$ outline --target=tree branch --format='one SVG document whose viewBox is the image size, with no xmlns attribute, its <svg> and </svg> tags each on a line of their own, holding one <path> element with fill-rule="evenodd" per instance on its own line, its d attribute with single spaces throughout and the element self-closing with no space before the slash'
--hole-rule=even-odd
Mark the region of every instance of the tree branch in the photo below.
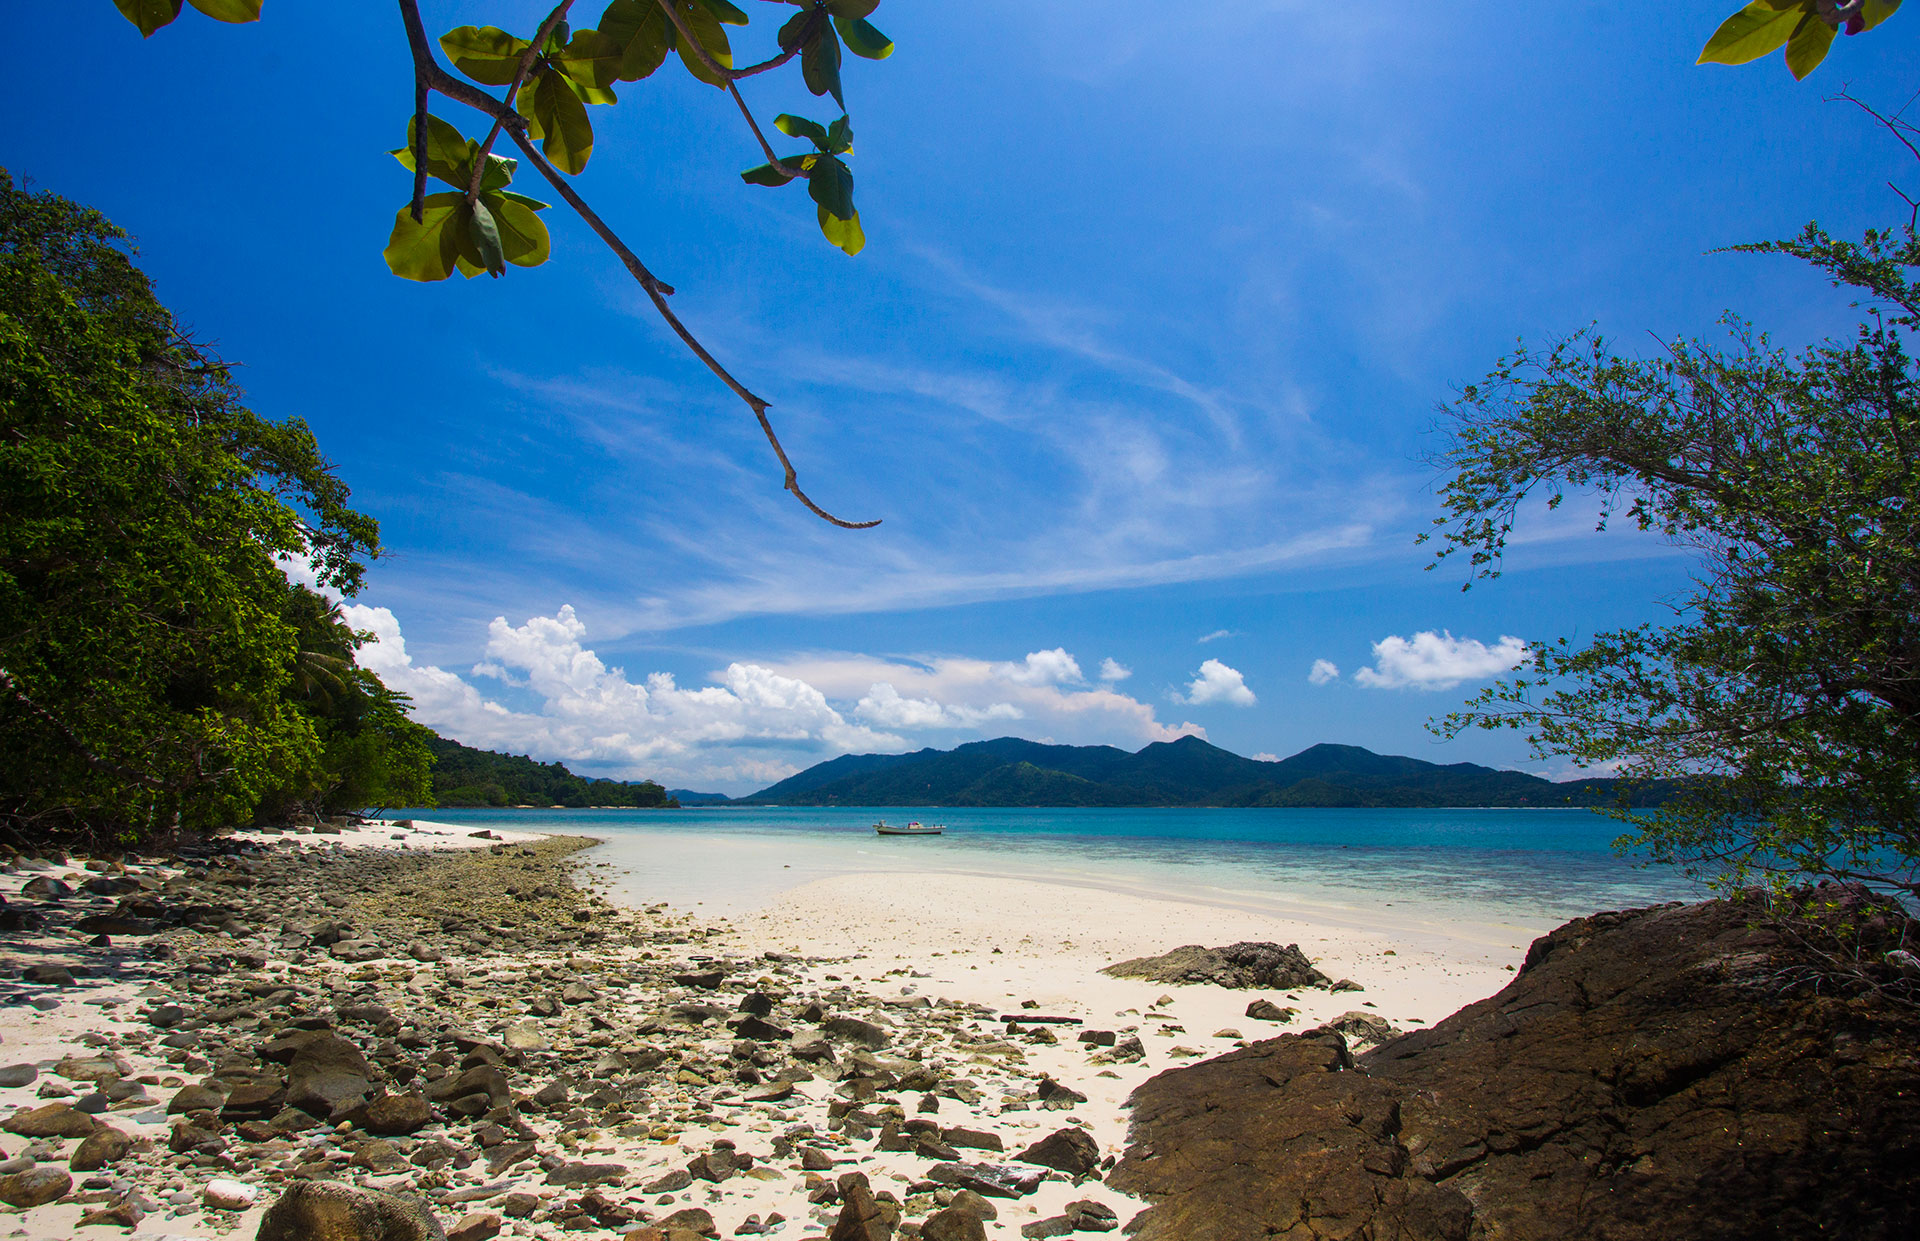
<svg viewBox="0 0 1920 1241">
<path fill-rule="evenodd" d="M 517 98 L 517 94 L 551 34 L 570 9 L 573 0 L 561 0 L 541 25 L 520 60 L 503 96 L 504 102 L 508 107 L 513 107 Z M 472 165 L 469 185 L 466 192 L 466 201 L 471 205 L 477 198 L 483 181 L 489 155 L 503 128 L 503 120 L 496 116 L 486 139 L 481 145 Z"/>
<path fill-rule="evenodd" d="M 833 515 L 811 500 L 798 485 L 796 472 L 767 415 L 769 403 L 746 388 L 696 339 L 670 308 L 665 298 L 674 291 L 651 273 L 640 260 L 543 157 L 522 130 L 508 130 L 513 139 L 550 184 L 610 248 L 645 291 L 659 313 L 681 340 L 729 389 L 752 409 L 784 472 L 784 487 L 814 514 L 836 526 L 849 529 L 867 529 L 881 524 L 879 519 L 853 523 Z"/>
<path fill-rule="evenodd" d="M 770 166 L 787 176 L 791 180 L 805 177 L 805 173 L 785 165 L 774 152 L 734 83 L 731 79 L 727 84 L 727 88 L 750 127 Z"/>
<path fill-rule="evenodd" d="M 728 83 L 769 71 L 787 63 L 802 50 L 816 23 L 821 20 L 822 10 L 816 7 L 809 11 L 807 24 L 801 29 L 793 47 L 782 51 L 778 56 L 742 69 L 733 69 L 718 64 L 698 39 L 670 0 L 656 0 L 685 43 L 692 48 L 695 56 L 705 67 Z"/>
</svg>

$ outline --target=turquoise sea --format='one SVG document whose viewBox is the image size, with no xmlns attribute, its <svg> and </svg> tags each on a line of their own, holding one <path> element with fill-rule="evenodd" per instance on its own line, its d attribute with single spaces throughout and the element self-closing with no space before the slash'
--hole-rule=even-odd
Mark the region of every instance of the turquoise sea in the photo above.
<svg viewBox="0 0 1920 1241">
<path fill-rule="evenodd" d="M 1381 904 L 1425 908 L 1435 914 L 1499 912 L 1517 920 L 1556 922 L 1594 912 L 1705 895 L 1682 875 L 1612 851 L 1622 824 L 1587 811 L 1511 809 L 1141 809 L 725 808 L 674 810 L 423 810 L 390 812 L 441 823 L 589 835 L 607 842 L 594 853 L 625 900 L 744 913 L 805 882 L 846 874 L 936 871 L 1022 878 L 1266 912 L 1303 906 L 1353 911 L 1356 921 Z M 947 829 L 938 838 L 882 838 L 871 829 L 878 818 L 899 825 L 915 818 Z"/>
</svg>

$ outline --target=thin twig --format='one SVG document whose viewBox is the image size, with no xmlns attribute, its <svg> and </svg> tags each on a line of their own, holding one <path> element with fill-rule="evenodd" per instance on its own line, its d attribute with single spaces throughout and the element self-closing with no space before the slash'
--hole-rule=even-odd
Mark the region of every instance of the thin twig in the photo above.
<svg viewBox="0 0 1920 1241">
<path fill-rule="evenodd" d="M 713 73 L 729 83 L 734 81 L 766 72 L 785 64 L 801 51 L 824 11 L 817 7 L 810 10 L 807 23 L 800 31 L 793 47 L 782 51 L 780 55 L 766 61 L 741 69 L 728 68 L 716 62 L 690 28 L 671 0 L 656 0 L 687 45 L 691 47 L 696 58 Z"/>
<path fill-rule="evenodd" d="M 415 112 L 413 130 L 412 154 L 414 161 L 414 179 L 411 213 L 415 224 L 424 223 L 424 201 L 427 189 L 428 109 L 430 90 L 424 75 L 416 68 L 415 81 Z"/>
<path fill-rule="evenodd" d="M 618 257 L 680 339 L 722 382 L 752 409 L 784 472 L 784 487 L 810 511 L 830 524 L 849 529 L 869 529 L 882 521 L 851 522 L 834 516 L 810 499 L 797 483 L 797 472 L 766 415 L 770 405 L 735 379 L 681 322 L 666 303 L 674 288 L 659 280 L 542 155 L 526 135 L 527 121 L 508 105 L 450 75 L 436 61 L 415 0 L 398 0 L 415 65 L 417 83 L 492 117 L 495 123 L 489 144 L 504 130 L 558 193 Z M 692 43 L 700 58 L 722 74 L 668 3 L 660 0 L 670 19 Z M 426 163 L 417 150 L 426 128 L 421 124 L 416 137 L 416 180 Z M 755 124 L 754 130 L 766 150 L 764 138 Z M 555 11 L 564 13 L 571 0 Z"/>
<path fill-rule="evenodd" d="M 734 82 L 728 81 L 727 88 L 750 127 L 770 166 L 786 176 L 789 180 L 804 177 L 805 173 L 785 165 L 773 151 L 752 113 L 745 103 Z"/>
<path fill-rule="evenodd" d="M 798 485 L 797 474 L 767 415 L 769 403 L 746 388 L 699 342 L 674 313 L 664 298 L 673 290 L 658 280 L 583 200 L 566 180 L 544 159 L 523 132 L 508 131 L 527 157 L 555 189 L 621 260 L 652 301 L 657 310 L 683 342 L 721 381 L 751 408 L 784 470 L 784 488 L 816 515 L 834 525 L 849 529 L 866 529 L 882 524 L 879 519 L 853 523 L 831 514 L 810 499 Z"/>
</svg>

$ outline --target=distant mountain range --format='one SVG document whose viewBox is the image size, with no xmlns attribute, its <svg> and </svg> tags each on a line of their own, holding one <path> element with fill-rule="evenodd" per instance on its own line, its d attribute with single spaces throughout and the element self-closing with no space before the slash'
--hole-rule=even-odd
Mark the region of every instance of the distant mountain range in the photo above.
<svg viewBox="0 0 1920 1241">
<path fill-rule="evenodd" d="M 1053 746 L 1010 737 L 900 755 L 849 755 L 821 763 L 732 804 L 891 806 L 1174 807 L 1547 807 L 1657 804 L 1671 789 L 1655 786 L 1631 788 L 1608 778 L 1562 782 L 1466 763 L 1441 765 L 1406 757 L 1380 755 L 1360 747 L 1320 744 L 1279 762 L 1243 758 L 1192 736 L 1150 745 L 1133 754 L 1111 746 Z"/>
</svg>

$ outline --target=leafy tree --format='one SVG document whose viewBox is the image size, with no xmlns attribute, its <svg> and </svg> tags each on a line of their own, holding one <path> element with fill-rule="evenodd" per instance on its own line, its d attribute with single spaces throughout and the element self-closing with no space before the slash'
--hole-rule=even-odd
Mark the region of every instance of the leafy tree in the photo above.
<svg viewBox="0 0 1920 1241">
<path fill-rule="evenodd" d="M 727 28 L 748 26 L 750 16 L 728 0 L 610 0 L 593 29 L 574 29 L 569 20 L 575 0 L 560 0 L 527 38 L 493 26 L 460 26 L 439 37 L 438 49 L 468 80 L 451 75 L 435 56 L 415 0 L 399 0 L 400 15 L 415 69 L 413 103 L 404 146 L 391 152 L 413 175 L 411 201 L 397 213 L 383 257 L 396 276 L 423 282 L 541 265 L 550 257 L 550 234 L 539 216 L 550 204 L 511 189 L 520 161 L 493 153 L 503 135 L 612 251 L 685 346 L 752 410 L 784 473 L 784 488 L 818 517 L 844 528 L 869 528 L 879 521 L 849 522 L 832 515 L 808 498 L 768 416 L 769 403 L 738 381 L 689 330 L 667 304 L 674 289 L 656 276 L 567 180 L 584 172 L 596 148 L 590 107 L 618 104 L 618 91 L 654 75 L 672 57 L 696 79 L 728 93 L 766 161 L 740 173 L 748 184 L 773 188 L 805 180 L 823 236 L 850 256 L 859 253 L 866 241 L 853 200 L 852 137 L 841 73 L 844 49 L 871 61 L 890 57 L 895 45 L 869 21 L 880 0 L 765 0 L 799 11 L 779 26 L 771 56 L 739 67 Z M 811 94 L 830 98 L 842 114 L 828 125 L 784 113 L 773 118 L 778 132 L 810 141 L 814 149 L 778 155 L 736 84 L 796 61 Z M 183 12 L 183 0 L 113 0 L 117 8 L 147 38 Z M 216 20 L 233 23 L 259 21 L 264 0 L 191 0 L 193 8 Z M 480 113 L 489 129 L 476 140 L 429 109 L 435 94 Z M 429 179 L 449 187 L 429 194 Z"/>
<path fill-rule="evenodd" d="M 1543 496 L 1549 509 L 1574 490 L 1599 494 L 1601 526 L 1615 512 L 1693 552 L 1700 568 L 1669 625 L 1645 625 L 1535 648 L 1531 663 L 1434 727 L 1449 737 L 1468 727 L 1527 730 L 1539 756 L 1569 756 L 1583 766 L 1616 765 L 1627 778 L 1680 780 L 1680 794 L 1651 813 L 1616 812 L 1639 829 L 1633 840 L 1726 886 L 1820 874 L 1920 893 L 1920 411 L 1906 338 L 1920 327 L 1920 236 L 1912 223 L 1842 242 L 1812 224 L 1795 240 L 1739 248 L 1796 257 L 1858 295 L 1866 313 L 1854 336 L 1787 353 L 1730 316 L 1727 342 L 1679 341 L 1655 358 L 1623 358 L 1591 332 L 1541 352 L 1520 351 L 1448 408 L 1452 433 L 1440 556 L 1468 551 L 1476 577 L 1494 577 L 1523 502 Z"/>
<path fill-rule="evenodd" d="M 1901 0 L 1754 0 L 1721 23 L 1702 51 L 1697 63 L 1745 64 L 1783 48 L 1787 68 L 1797 80 L 1806 78 L 1825 58 L 1837 34 L 1843 30 L 1849 37 L 1873 28 L 1895 13 Z"/>
<path fill-rule="evenodd" d="M 350 594 L 377 545 L 377 525 L 357 511 L 303 422 L 270 423 L 246 409 L 225 365 L 185 336 L 130 258 L 121 232 L 97 213 L 50 194 L 26 193 L 0 170 L 0 747 L 0 820 L 24 831 L 89 830 L 130 838 L 177 824 L 195 828 L 246 821 L 268 791 L 319 778 L 325 754 L 310 717 L 294 699 L 298 626 L 286 615 L 288 584 L 275 557 L 297 551 L 311 558 L 321 583 Z"/>
<path fill-rule="evenodd" d="M 263 799 L 255 817 L 265 820 L 279 819 L 295 808 L 327 813 L 395 805 L 432 805 L 432 731 L 407 718 L 408 697 L 386 688 L 373 673 L 356 665 L 354 653 L 368 638 L 345 623 L 338 602 L 290 582 L 282 615 L 296 634 L 288 696 L 309 722 L 322 749 L 314 771 L 295 773 L 289 783 Z"/>
</svg>

